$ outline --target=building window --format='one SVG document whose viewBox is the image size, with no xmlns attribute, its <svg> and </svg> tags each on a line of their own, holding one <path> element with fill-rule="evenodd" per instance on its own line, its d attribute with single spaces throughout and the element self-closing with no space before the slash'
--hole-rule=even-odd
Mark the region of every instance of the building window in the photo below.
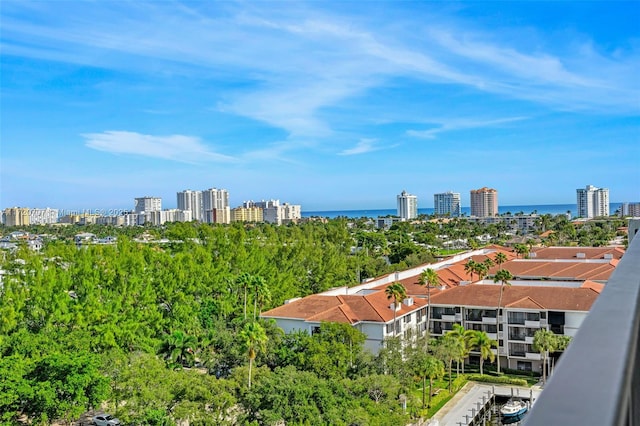
<svg viewBox="0 0 640 426">
<path fill-rule="evenodd" d="M 523 361 L 518 361 L 517 364 L 517 370 L 524 371 L 532 371 L 532 364 L 531 362 Z"/>
<path fill-rule="evenodd" d="M 393 333 L 393 323 L 389 324 L 387 324 L 386 327 L 386 334 L 390 334 Z"/>
<path fill-rule="evenodd" d="M 411 316 L 413 315 L 409 314 L 405 316 L 404 317 L 404 323 L 409 323 L 411 320 Z"/>
<path fill-rule="evenodd" d="M 312 329 L 312 335 L 317 334 L 321 333 L 320 332 L 320 326 L 313 326 Z"/>
</svg>

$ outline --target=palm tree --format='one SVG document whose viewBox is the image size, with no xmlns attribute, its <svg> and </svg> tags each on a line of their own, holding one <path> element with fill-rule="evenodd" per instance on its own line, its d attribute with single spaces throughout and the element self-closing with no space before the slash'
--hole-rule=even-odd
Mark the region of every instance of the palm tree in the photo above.
<svg viewBox="0 0 640 426">
<path fill-rule="evenodd" d="M 483 262 L 487 269 L 488 270 L 495 265 L 494 261 L 490 258 L 488 256 Z"/>
<path fill-rule="evenodd" d="M 478 276 L 478 279 L 481 280 L 485 277 L 488 272 L 489 268 L 486 262 L 475 262 L 475 272 Z"/>
<path fill-rule="evenodd" d="M 485 359 L 489 359 L 492 363 L 495 359 L 495 355 L 492 350 L 493 347 L 497 347 L 497 342 L 489 338 L 486 332 L 478 330 L 479 331 L 474 331 L 474 335 L 471 341 L 472 347 L 476 348 L 480 354 L 480 374 L 483 375 L 483 364 Z"/>
<path fill-rule="evenodd" d="M 464 268 L 465 272 L 471 275 L 471 281 L 473 281 L 473 275 L 476 271 L 476 266 L 477 262 L 476 262 L 472 259 L 470 259 L 465 263 Z"/>
<path fill-rule="evenodd" d="M 501 252 L 499 252 L 495 255 L 494 262 L 499 266 L 497 267 L 501 267 L 502 264 L 508 261 L 508 259 L 505 253 Z"/>
<path fill-rule="evenodd" d="M 466 346 L 463 340 L 457 338 L 457 336 L 449 332 L 438 339 L 437 338 L 436 351 L 437 356 L 443 360 L 447 364 L 448 368 L 449 388 L 449 392 L 452 392 L 452 364 L 454 360 L 459 360 L 465 352 Z"/>
<path fill-rule="evenodd" d="M 394 323 L 394 338 L 397 333 L 396 314 L 399 300 L 400 302 L 406 298 L 406 289 L 402 283 L 398 282 L 393 282 L 395 283 L 389 285 L 385 290 L 386 296 L 387 294 L 387 299 L 393 299 L 394 301 L 393 307 Z"/>
<path fill-rule="evenodd" d="M 251 285 L 255 291 L 254 298 L 254 320 L 257 319 L 258 312 L 257 310 L 259 304 L 262 309 L 263 304 L 269 301 L 271 296 L 270 293 L 269 288 L 265 280 L 260 276 L 254 276 L 251 281 Z"/>
<path fill-rule="evenodd" d="M 453 329 L 446 334 L 453 336 L 461 343 L 463 349 L 461 353 L 458 362 L 458 366 L 462 361 L 462 372 L 464 375 L 464 360 L 468 357 L 470 352 L 472 348 L 471 341 L 474 335 L 474 330 L 466 330 L 462 325 L 458 324 L 453 324 L 452 328 Z"/>
<path fill-rule="evenodd" d="M 442 377 L 444 374 L 444 366 L 443 362 L 435 357 L 424 352 L 417 352 L 415 357 L 412 361 L 412 368 L 415 375 L 423 381 L 422 402 L 422 408 L 425 409 L 426 395 L 426 380 L 429 379 L 429 398 L 427 407 L 431 407 L 431 399 L 433 383 L 434 379 Z"/>
<path fill-rule="evenodd" d="M 247 293 L 248 289 L 252 282 L 252 278 L 250 274 L 246 273 L 243 273 L 238 276 L 236 280 L 236 284 L 239 288 L 243 290 L 244 296 L 244 319 L 247 320 Z"/>
<path fill-rule="evenodd" d="M 518 256 L 518 257 L 521 256 L 524 258 L 529 251 L 529 248 L 524 244 L 515 244 L 514 249 Z"/>
<path fill-rule="evenodd" d="M 513 279 L 513 275 L 507 270 L 503 269 L 499 269 L 494 276 L 494 282 L 497 283 L 499 282 L 501 285 L 496 318 L 497 320 L 497 331 L 500 332 L 500 313 L 504 288 L 505 285 L 512 286 L 509 280 Z M 500 360 L 498 356 L 497 371 L 500 372 Z"/>
<path fill-rule="evenodd" d="M 245 324 L 244 328 L 240 331 L 240 335 L 245 347 L 249 361 L 248 384 L 249 389 L 251 388 L 252 366 L 258 352 L 266 350 L 266 345 L 268 338 L 264 329 L 258 322 L 253 321 Z"/>
<path fill-rule="evenodd" d="M 430 324 L 430 291 L 431 287 L 437 287 L 439 283 L 439 277 L 436 271 L 430 268 L 427 268 L 421 273 L 419 283 L 421 285 L 425 285 L 427 290 L 427 316 L 426 320 L 427 328 L 427 335 L 429 334 Z"/>
<path fill-rule="evenodd" d="M 534 350 L 540 352 L 543 358 L 543 383 L 546 383 L 547 371 L 548 356 L 549 352 L 553 352 L 557 349 L 558 345 L 558 340 L 556 335 L 552 331 L 545 329 L 538 329 L 534 335 L 533 346 Z"/>
<path fill-rule="evenodd" d="M 168 361 L 174 368 L 179 368 L 193 364 L 194 356 L 194 349 L 197 344 L 197 339 L 179 330 L 175 330 L 172 334 L 166 336 L 160 352 L 164 354 L 164 359 Z"/>
</svg>

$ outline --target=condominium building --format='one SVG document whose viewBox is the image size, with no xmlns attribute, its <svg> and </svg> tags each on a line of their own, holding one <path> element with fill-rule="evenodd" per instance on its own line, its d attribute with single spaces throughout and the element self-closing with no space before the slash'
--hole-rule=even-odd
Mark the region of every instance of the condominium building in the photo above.
<svg viewBox="0 0 640 426">
<path fill-rule="evenodd" d="M 417 218 L 418 214 L 417 196 L 410 194 L 403 190 L 401 194 L 397 196 L 397 214 L 403 221 L 412 219 Z"/>
<path fill-rule="evenodd" d="M 213 223 L 226 224 L 230 223 L 230 218 L 229 195 L 228 191 L 224 189 L 210 188 L 202 192 L 203 215 L 202 220 L 207 223 Z"/>
<path fill-rule="evenodd" d="M 185 190 L 177 193 L 177 209 L 185 211 L 190 211 L 191 213 L 192 220 L 198 221 L 202 221 L 203 214 L 202 191 Z"/>
<path fill-rule="evenodd" d="M 44 208 L 35 208 L 29 210 L 29 218 L 30 224 L 52 224 L 57 223 L 58 219 L 58 209 Z"/>
<path fill-rule="evenodd" d="M 623 203 L 621 206 L 620 214 L 624 217 L 640 217 L 640 203 Z"/>
<path fill-rule="evenodd" d="M 263 209 L 258 207 L 238 207 L 231 210 L 231 222 L 263 222 Z"/>
<path fill-rule="evenodd" d="M 150 197 L 145 197 L 134 198 L 134 212 L 139 214 L 140 213 L 147 212 L 158 211 L 162 210 L 162 201 L 160 197 Z"/>
<path fill-rule="evenodd" d="M 584 189 L 580 188 L 576 190 L 577 194 L 577 217 L 590 218 L 604 216 L 609 216 L 609 190 L 606 188 L 598 188 L 588 184 Z"/>
<path fill-rule="evenodd" d="M 461 210 L 460 193 L 455 193 L 450 191 L 445 193 L 440 193 L 434 194 L 434 214 L 440 216 L 446 216 L 457 217 L 461 215 Z"/>
<path fill-rule="evenodd" d="M 154 211 L 145 213 L 145 221 L 150 222 L 152 225 L 157 226 L 162 225 L 167 222 L 189 222 L 192 220 L 191 211 L 187 210 L 175 209 L 166 209 L 168 210 Z"/>
<path fill-rule="evenodd" d="M 256 202 L 248 201 L 244 203 L 244 207 L 255 207 L 263 209 L 263 218 L 264 222 L 279 225 L 283 223 L 295 222 L 301 219 L 301 206 L 287 203 L 280 204 L 280 200 L 272 200 Z"/>
<path fill-rule="evenodd" d="M 25 226 L 30 224 L 30 208 L 25 208 L 15 207 L 13 208 L 6 208 L 3 212 L 3 223 L 7 226 Z"/>
<path fill-rule="evenodd" d="M 485 187 L 479 189 L 470 191 L 471 216 L 484 217 L 494 216 L 498 214 L 498 195 L 497 190 Z"/>
</svg>

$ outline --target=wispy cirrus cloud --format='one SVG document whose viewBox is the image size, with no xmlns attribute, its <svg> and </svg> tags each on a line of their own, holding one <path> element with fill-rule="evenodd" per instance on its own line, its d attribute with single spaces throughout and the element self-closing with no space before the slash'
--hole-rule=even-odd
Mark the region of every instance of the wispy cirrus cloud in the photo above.
<svg viewBox="0 0 640 426">
<path fill-rule="evenodd" d="M 346 156 L 353 155 L 363 154 L 382 149 L 383 148 L 375 145 L 376 139 L 361 139 L 354 147 L 341 151 L 338 155 Z"/>
<path fill-rule="evenodd" d="M 197 137 L 181 135 L 156 136 L 127 131 L 107 131 L 100 133 L 90 133 L 81 135 L 85 140 L 85 145 L 90 148 L 108 153 L 135 155 L 187 163 L 220 162 L 232 162 L 236 159 L 230 156 L 214 152 Z"/>
<path fill-rule="evenodd" d="M 424 122 L 437 126 L 424 130 L 407 130 L 407 135 L 420 138 L 435 139 L 438 134 L 451 131 L 476 128 L 495 127 L 510 123 L 516 122 L 528 119 L 528 117 L 510 117 L 505 118 L 486 120 L 452 119 L 443 119 L 427 120 Z"/>
</svg>

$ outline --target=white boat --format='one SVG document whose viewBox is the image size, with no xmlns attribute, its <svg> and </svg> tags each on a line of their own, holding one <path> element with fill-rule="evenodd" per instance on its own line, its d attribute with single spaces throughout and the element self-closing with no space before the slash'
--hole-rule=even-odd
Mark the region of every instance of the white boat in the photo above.
<svg viewBox="0 0 640 426">
<path fill-rule="evenodd" d="M 502 416 L 506 418 L 513 417 L 517 417 L 522 415 L 527 412 L 528 408 L 529 408 L 528 404 L 524 401 L 520 399 L 511 399 L 499 409 Z"/>
</svg>

